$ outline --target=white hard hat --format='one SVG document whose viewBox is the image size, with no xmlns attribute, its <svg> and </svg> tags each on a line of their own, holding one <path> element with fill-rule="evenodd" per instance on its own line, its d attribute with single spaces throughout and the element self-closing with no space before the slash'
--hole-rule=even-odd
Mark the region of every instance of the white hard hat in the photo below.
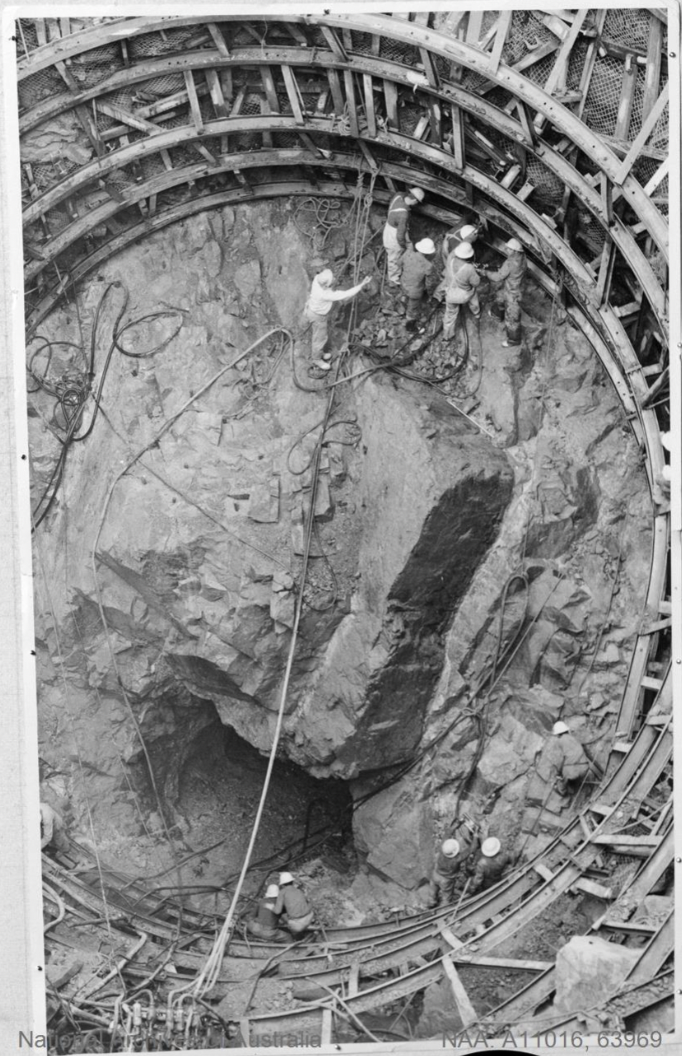
<svg viewBox="0 0 682 1056">
<path fill-rule="evenodd" d="M 267 898 L 277 898 L 279 893 L 279 889 L 278 885 L 273 883 L 269 885 L 266 891 L 265 896 Z"/>
<path fill-rule="evenodd" d="M 567 725 L 562 721 L 557 721 L 554 725 L 552 731 L 553 735 L 558 735 L 564 733 L 568 733 L 569 729 Z"/>
<path fill-rule="evenodd" d="M 422 254 L 431 254 L 435 253 L 435 244 L 430 238 L 425 238 L 415 244 L 415 249 Z"/>
<path fill-rule="evenodd" d="M 455 838 L 449 838 L 444 841 L 441 848 L 443 854 L 447 857 L 454 857 L 460 852 L 460 844 Z"/>
<path fill-rule="evenodd" d="M 421 203 L 425 198 L 424 191 L 419 188 L 411 188 L 408 193 L 412 197 Z"/>
<path fill-rule="evenodd" d="M 474 250 L 470 243 L 465 241 L 460 243 L 454 250 L 454 254 L 459 258 L 464 259 L 468 259 L 474 256 Z"/>
<path fill-rule="evenodd" d="M 293 883 L 294 879 L 292 875 L 288 872 L 284 872 L 280 874 L 279 881 L 280 887 L 288 883 Z"/>
<path fill-rule="evenodd" d="M 476 234 L 477 230 L 476 226 L 470 225 L 466 225 L 461 229 L 460 234 L 462 239 L 466 241 L 472 235 Z"/>
<path fill-rule="evenodd" d="M 481 844 L 481 853 L 486 857 L 493 857 L 500 851 L 501 847 L 500 840 L 494 837 L 489 837 Z"/>
<path fill-rule="evenodd" d="M 519 252 L 523 252 L 523 246 L 515 237 L 507 241 L 506 246 L 511 250 Z"/>
<path fill-rule="evenodd" d="M 318 284 L 325 287 L 330 286 L 334 278 L 333 272 L 329 269 L 325 269 L 316 276 Z"/>
</svg>

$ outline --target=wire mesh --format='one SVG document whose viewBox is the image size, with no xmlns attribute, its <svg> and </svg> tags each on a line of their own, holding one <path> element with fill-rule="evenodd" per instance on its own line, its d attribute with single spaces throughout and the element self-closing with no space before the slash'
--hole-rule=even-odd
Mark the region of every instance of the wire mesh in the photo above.
<svg viewBox="0 0 682 1056">
<path fill-rule="evenodd" d="M 358 54 L 371 54 L 372 48 L 373 34 L 353 30 L 351 31 L 352 51 Z"/>
<path fill-rule="evenodd" d="M 66 92 L 66 87 L 63 80 L 57 71 L 52 68 L 47 68 L 22 81 L 18 86 L 19 106 L 20 112 L 27 110 L 43 100 Z"/>
<path fill-rule="evenodd" d="M 143 91 L 158 96 L 159 98 L 176 94 L 185 90 L 185 84 L 184 77 L 180 74 L 171 74 L 152 78 L 144 83 Z"/>
<path fill-rule="evenodd" d="M 380 47 L 380 57 L 401 64 L 413 67 L 417 60 L 417 49 L 413 47 L 386 37 L 382 37 Z"/>
<path fill-rule="evenodd" d="M 503 51 L 503 58 L 505 63 L 513 65 L 529 54 L 538 47 L 550 43 L 558 45 L 558 39 L 543 23 L 539 14 L 531 11 L 514 11 Z"/>
<path fill-rule="evenodd" d="M 595 64 L 583 112 L 583 121 L 594 131 L 603 135 L 614 135 L 623 74 L 623 63 L 618 59 L 606 55 Z"/>
<path fill-rule="evenodd" d="M 613 8 L 607 12 L 602 33 L 604 39 L 613 41 L 623 46 L 646 52 L 648 43 L 650 20 L 655 16 L 646 11 L 633 8 Z"/>
</svg>

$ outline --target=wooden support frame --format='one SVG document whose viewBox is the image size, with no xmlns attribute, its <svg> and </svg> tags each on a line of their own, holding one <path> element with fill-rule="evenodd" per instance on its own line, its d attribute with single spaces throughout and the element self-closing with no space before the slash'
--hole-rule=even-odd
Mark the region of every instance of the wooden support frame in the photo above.
<svg viewBox="0 0 682 1056">
<path fill-rule="evenodd" d="M 488 65 L 491 72 L 496 73 L 499 66 L 503 50 L 511 24 L 513 13 L 511 8 L 500 13 L 498 20 L 494 44 Z"/>
<path fill-rule="evenodd" d="M 589 9 L 580 9 L 577 14 L 559 49 L 554 65 L 546 81 L 543 89 L 546 94 L 551 95 L 564 86 L 571 51 L 589 14 Z M 543 114 L 539 114 L 534 125 L 538 130 L 542 128 L 546 120 Z"/>
<path fill-rule="evenodd" d="M 469 12 L 468 20 L 465 37 L 466 44 L 477 45 L 479 40 L 483 21 L 483 10 L 475 10 Z"/>
<path fill-rule="evenodd" d="M 441 108 L 438 100 L 429 95 L 427 98 L 427 104 L 429 111 L 430 119 L 431 141 L 439 147 L 442 147 L 443 140 L 442 131 L 442 121 Z"/>
<path fill-rule="evenodd" d="M 328 68 L 327 73 L 334 105 L 334 113 L 339 117 L 343 114 L 345 107 L 345 103 L 341 86 L 340 74 L 336 69 Z"/>
<path fill-rule="evenodd" d="M 645 186 L 644 190 L 647 195 L 651 196 L 655 190 L 659 185 L 669 174 L 670 160 L 668 157 L 659 167 Z"/>
<path fill-rule="evenodd" d="M 271 148 L 273 145 L 273 141 L 272 134 L 269 129 L 264 129 L 261 133 L 261 141 L 264 148 Z M 258 98 L 261 114 L 265 115 L 269 115 L 271 111 L 270 105 L 266 97 L 260 96 Z"/>
<path fill-rule="evenodd" d="M 281 68 L 289 102 L 296 124 L 305 125 L 305 120 L 301 103 L 301 98 L 300 93 L 293 70 L 290 66 L 283 64 Z"/>
<path fill-rule="evenodd" d="M 225 99 L 220 79 L 216 70 L 205 70 L 207 84 L 215 112 L 217 117 L 225 117 L 229 116 L 229 111 Z"/>
<path fill-rule="evenodd" d="M 396 131 L 400 132 L 400 124 L 398 104 L 398 90 L 395 82 L 383 78 L 383 86 L 387 117 L 388 124 Z"/>
<path fill-rule="evenodd" d="M 617 117 L 614 138 L 627 141 L 634 103 L 634 97 L 637 79 L 637 66 L 633 56 L 629 54 L 624 63 L 620 97 L 617 112 Z"/>
<path fill-rule="evenodd" d="M 429 85 L 437 90 L 441 88 L 441 83 L 434 59 L 430 52 L 424 48 L 419 48 L 420 56 Z"/>
<path fill-rule="evenodd" d="M 613 274 L 615 259 L 615 247 L 612 239 L 607 239 L 607 243 L 602 253 L 600 262 L 596 288 L 596 295 L 597 303 L 601 305 L 608 301 Z"/>
<path fill-rule="evenodd" d="M 622 184 L 637 159 L 669 102 L 669 85 L 666 84 L 642 125 L 641 129 L 616 174 L 614 178 L 615 183 Z M 663 164 L 668 164 L 667 160 Z"/>
<path fill-rule="evenodd" d="M 464 125 L 462 112 L 460 108 L 453 105 L 451 108 L 452 130 L 453 143 L 452 144 L 452 150 L 454 158 L 454 163 L 457 170 L 462 171 L 466 163 L 465 148 Z"/>
<path fill-rule="evenodd" d="M 193 122 L 197 132 L 200 136 L 204 134 L 205 128 L 200 108 L 194 77 L 193 71 L 187 69 L 184 73 L 184 78 Z"/>
<path fill-rule="evenodd" d="M 343 72 L 346 97 L 346 112 L 350 127 L 351 134 L 355 137 L 359 137 L 360 133 L 358 119 L 354 80 L 352 71 L 347 69 Z"/>
<path fill-rule="evenodd" d="M 335 30 L 325 25 L 321 24 L 319 27 L 335 57 L 344 63 L 348 61 L 348 56 Z"/>
<path fill-rule="evenodd" d="M 230 52 L 221 29 L 214 22 L 207 22 L 206 27 L 220 55 L 224 58 L 230 58 Z"/>
<path fill-rule="evenodd" d="M 378 172 L 381 166 L 380 166 L 370 148 L 362 139 L 358 139 L 357 143 L 361 151 L 373 172 Z"/>
<path fill-rule="evenodd" d="M 261 78 L 269 108 L 271 113 L 280 113 L 280 107 L 273 75 L 270 65 L 265 65 L 260 68 Z"/>
<path fill-rule="evenodd" d="M 377 128 L 376 113 L 374 103 L 374 82 L 372 77 L 368 74 L 362 73 L 366 117 L 369 137 L 375 138 L 377 134 Z"/>
<path fill-rule="evenodd" d="M 646 121 L 660 93 L 661 60 L 663 43 L 663 24 L 656 16 L 650 13 L 649 40 L 648 38 L 644 97 L 642 107 L 642 122 Z"/>
<path fill-rule="evenodd" d="M 604 216 L 609 227 L 614 224 L 613 203 L 613 186 L 609 178 L 604 173 L 600 173 L 600 189 L 602 208 Z"/>
<path fill-rule="evenodd" d="M 450 956 L 447 953 L 442 959 L 443 968 L 450 982 L 453 997 L 462 1021 L 462 1025 L 465 1030 L 478 1021 L 480 1017 L 474 1008 L 462 983 Z"/>
</svg>

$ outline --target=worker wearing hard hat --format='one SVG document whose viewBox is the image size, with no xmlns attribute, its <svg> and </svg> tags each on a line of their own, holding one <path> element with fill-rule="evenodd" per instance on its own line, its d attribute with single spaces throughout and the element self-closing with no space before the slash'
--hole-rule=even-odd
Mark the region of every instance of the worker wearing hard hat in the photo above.
<svg viewBox="0 0 682 1056">
<path fill-rule="evenodd" d="M 275 908 L 275 914 L 286 914 L 286 926 L 293 935 L 299 935 L 305 932 L 310 926 L 313 920 L 314 914 L 303 891 L 295 884 L 294 877 L 288 872 L 282 872 L 279 878 L 279 885 L 280 889 Z"/>
<path fill-rule="evenodd" d="M 473 264 L 474 251 L 470 243 L 463 242 L 449 255 L 445 268 L 443 283 L 445 291 L 445 310 L 443 320 L 443 339 L 449 342 L 454 337 L 460 309 L 464 304 L 468 304 L 470 311 L 477 320 L 480 316 L 480 305 L 477 293 L 477 288 L 482 280 Z"/>
<path fill-rule="evenodd" d="M 409 226 L 410 209 L 416 204 L 424 201 L 424 192 L 418 188 L 413 188 L 406 194 L 397 194 L 391 199 L 383 235 L 383 245 L 387 255 L 388 286 L 397 292 L 400 282 L 400 261 L 410 242 L 409 233 Z"/>
<path fill-rule="evenodd" d="M 568 795 L 573 794 L 584 780 L 591 768 L 596 772 L 596 768 L 587 755 L 582 745 L 570 731 L 565 722 L 557 721 L 552 728 L 553 738 L 550 762 L 556 775 L 555 779 L 557 791 L 562 795 Z"/>
<path fill-rule="evenodd" d="M 315 275 L 312 281 L 311 290 L 304 311 L 304 317 L 312 326 L 312 357 L 317 367 L 324 370 L 330 370 L 329 356 L 325 359 L 320 359 L 328 339 L 328 322 L 330 310 L 335 302 L 341 302 L 349 300 L 356 296 L 362 288 L 371 282 L 371 276 L 367 277 L 360 283 L 346 290 L 331 290 L 334 279 L 333 272 L 328 268 Z"/>
<path fill-rule="evenodd" d="M 505 244 L 509 252 L 507 259 L 498 271 L 484 270 L 486 277 L 496 283 L 500 283 L 495 292 L 495 314 L 504 321 L 506 336 L 503 347 L 517 346 L 521 344 L 521 302 L 527 265 L 526 255 L 520 242 L 513 237 Z"/>
<path fill-rule="evenodd" d="M 477 841 L 475 832 L 470 826 L 460 825 L 457 830 L 457 838 L 450 837 L 442 842 L 437 856 L 432 875 L 427 904 L 428 908 L 434 908 L 441 904 L 447 905 L 453 901 L 454 891 L 458 873 L 471 854 Z"/>
<path fill-rule="evenodd" d="M 424 238 L 413 247 L 409 245 L 402 259 L 401 285 L 407 297 L 406 318 L 406 330 L 413 330 L 420 312 L 425 292 L 432 293 L 437 281 L 437 276 L 434 266 L 436 247 L 431 239 Z"/>
<path fill-rule="evenodd" d="M 479 237 L 481 232 L 481 227 L 477 222 L 468 222 L 458 224 L 445 234 L 441 248 L 443 263 L 446 263 L 449 256 L 462 242 L 467 242 L 473 246 Z"/>
<path fill-rule="evenodd" d="M 265 896 L 258 901 L 255 916 L 246 920 L 245 925 L 247 932 L 259 938 L 269 940 L 283 937 L 284 933 L 278 930 L 279 915 L 274 911 L 279 893 L 279 888 L 277 884 L 270 884 L 265 892 Z"/>
<path fill-rule="evenodd" d="M 485 890 L 497 882 L 502 876 L 507 867 L 512 863 L 512 856 L 502 850 L 500 840 L 495 837 L 489 837 L 482 842 L 479 855 L 474 865 L 469 891 L 473 894 Z"/>
</svg>

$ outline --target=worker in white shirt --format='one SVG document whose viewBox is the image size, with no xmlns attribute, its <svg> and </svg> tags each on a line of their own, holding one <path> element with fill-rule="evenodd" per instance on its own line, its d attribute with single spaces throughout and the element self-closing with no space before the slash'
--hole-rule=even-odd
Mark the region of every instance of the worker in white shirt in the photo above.
<svg viewBox="0 0 682 1056">
<path fill-rule="evenodd" d="M 328 339 L 328 322 L 330 310 L 335 302 L 342 302 L 350 300 L 363 288 L 371 282 L 371 276 L 366 277 L 358 284 L 347 290 L 331 290 L 334 279 L 333 272 L 329 269 L 325 269 L 313 278 L 309 297 L 304 310 L 304 317 L 312 326 L 312 355 L 315 365 L 322 370 L 330 370 L 330 363 L 321 357 Z"/>
</svg>

